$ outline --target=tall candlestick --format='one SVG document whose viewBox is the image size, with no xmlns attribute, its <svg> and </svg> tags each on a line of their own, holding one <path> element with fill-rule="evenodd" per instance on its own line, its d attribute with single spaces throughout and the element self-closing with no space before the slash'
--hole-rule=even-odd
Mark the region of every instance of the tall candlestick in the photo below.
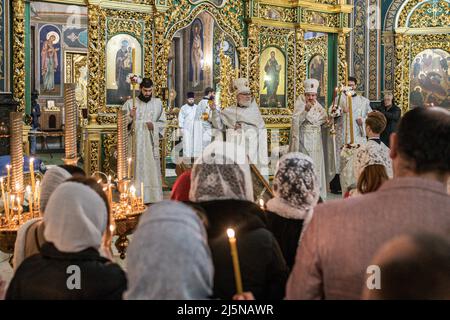
<svg viewBox="0 0 450 320">
<path fill-rule="evenodd" d="M 263 199 L 261 199 L 263 198 L 259 199 L 259 204 L 261 209 L 264 210 L 265 210 L 265 203 Z"/>
<path fill-rule="evenodd" d="M 7 187 L 6 187 L 8 194 L 11 190 L 10 183 L 10 171 L 11 167 L 8 163 L 8 165 L 6 165 L 7 173 Z"/>
<path fill-rule="evenodd" d="M 3 182 L 3 177 L 1 177 L 0 180 L 2 196 L 2 199 L 4 207 L 5 216 L 8 216 L 9 208 L 7 198 L 5 195 L 5 192 Z"/>
<path fill-rule="evenodd" d="M 29 211 L 31 215 L 32 218 L 33 216 L 33 196 L 32 187 L 30 187 L 29 184 L 26 188 L 26 190 L 28 194 Z"/>
<path fill-rule="evenodd" d="M 136 49 L 134 48 L 132 48 L 132 71 L 133 75 L 135 74 L 136 70 Z"/>
<path fill-rule="evenodd" d="M 39 179 L 36 183 L 36 190 L 35 197 L 37 196 L 36 207 L 36 208 L 40 209 L 38 210 L 39 214 L 39 217 L 41 217 L 41 213 L 40 200 L 40 196 L 41 192 L 40 187 L 40 181 Z M 36 194 L 37 192 L 37 195 Z"/>
<path fill-rule="evenodd" d="M 107 183 L 108 191 L 108 199 L 111 212 L 112 210 L 112 203 L 113 203 L 112 199 L 112 195 L 111 180 L 111 175 L 109 175 L 108 178 L 108 185 Z"/>
<path fill-rule="evenodd" d="M 7 220 L 10 224 L 11 222 L 11 220 L 14 214 L 15 199 L 15 195 L 11 195 L 10 200 L 10 213 L 7 217 Z"/>
<path fill-rule="evenodd" d="M 136 189 L 133 184 L 130 188 L 131 200 L 131 206 L 133 212 L 133 208 L 135 204 L 136 194 Z"/>
<path fill-rule="evenodd" d="M 230 246 L 233 265 L 234 273 L 235 277 L 236 287 L 237 294 L 241 294 L 243 291 L 242 282 L 239 263 L 238 254 L 236 243 L 235 233 L 233 229 L 229 228 L 228 230 L 227 228 L 227 233 L 229 240 Z"/>
<path fill-rule="evenodd" d="M 34 158 L 30 158 L 29 169 L 30 169 L 31 179 L 31 191 L 34 195 L 35 191 L 35 182 L 34 165 Z"/>
<path fill-rule="evenodd" d="M 350 144 L 352 144 L 354 143 L 354 139 L 353 122 L 352 105 L 352 97 L 351 92 L 348 92 L 347 95 L 347 99 L 349 111 L 350 132 Z"/>
</svg>

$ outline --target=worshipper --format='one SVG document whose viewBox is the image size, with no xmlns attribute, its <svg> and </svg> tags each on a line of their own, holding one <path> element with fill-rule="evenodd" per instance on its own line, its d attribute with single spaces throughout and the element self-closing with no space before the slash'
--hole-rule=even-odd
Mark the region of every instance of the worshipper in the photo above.
<svg viewBox="0 0 450 320">
<path fill-rule="evenodd" d="M 268 160 L 267 137 L 267 131 L 265 127 L 265 123 L 262 117 L 258 106 L 252 96 L 247 79 L 240 78 L 234 81 L 234 86 L 237 102 L 236 106 L 228 106 L 220 112 L 215 105 L 211 105 L 212 113 L 212 123 L 214 128 L 226 131 L 226 141 L 232 143 L 242 146 L 246 151 L 251 163 L 256 165 L 263 176 L 268 176 Z"/>
<path fill-rule="evenodd" d="M 166 115 L 161 100 L 153 95 L 153 83 L 151 79 L 143 77 L 140 87 L 141 92 L 136 100 L 136 105 L 133 109 L 133 100 L 129 99 L 124 105 L 122 109 L 127 111 L 129 118 L 129 124 L 131 124 L 135 121 L 135 145 L 128 149 L 135 148 L 134 171 L 133 176 L 135 185 L 140 186 L 142 182 L 144 186 L 144 203 L 154 203 L 163 200 L 159 146 L 159 139 L 163 138 L 166 120 Z M 133 139 L 128 140 L 133 142 Z"/>
<path fill-rule="evenodd" d="M 381 107 L 380 106 L 379 111 L 387 118 L 386 128 L 382 131 L 381 136 L 381 141 L 389 148 L 389 138 L 391 133 L 395 132 L 399 121 L 401 116 L 401 111 L 399 107 L 394 104 L 393 99 L 393 95 L 391 92 L 387 92 L 384 96 Z"/>
<path fill-rule="evenodd" d="M 377 252 L 371 264 L 378 266 L 380 271 L 379 288 L 375 287 L 370 289 L 365 285 L 362 298 L 368 300 L 450 300 L 450 242 L 446 239 L 433 234 L 421 233 L 422 234 L 404 235 L 394 238 L 383 245 Z"/>
<path fill-rule="evenodd" d="M 312 217 L 314 207 L 317 203 L 319 199 L 319 184 L 314 171 L 312 158 L 301 153 L 296 152 L 285 155 L 279 160 L 273 181 L 273 187 L 274 197 L 266 203 L 266 214 L 268 227 L 277 239 L 288 267 L 292 269 L 295 261 L 295 257 L 301 234 L 306 228 Z"/>
<path fill-rule="evenodd" d="M 187 92 L 187 103 L 181 107 L 180 111 L 178 115 L 178 125 L 180 129 L 183 141 L 183 157 L 187 157 L 187 158 L 200 156 L 203 150 L 203 144 L 202 140 L 203 130 L 203 125 L 202 125 L 200 108 L 195 104 L 195 96 L 194 92 Z"/>
<path fill-rule="evenodd" d="M 295 152 L 301 152 L 311 157 L 313 161 L 316 176 L 319 178 L 320 196 L 325 200 L 327 195 L 327 188 L 324 156 L 321 127 L 327 120 L 326 112 L 317 100 L 317 90 L 319 86 L 319 81 L 315 79 L 308 79 L 304 81 L 304 95 L 299 96 L 295 104 L 292 120 L 290 146 L 290 151 Z"/>
<path fill-rule="evenodd" d="M 362 144 L 366 142 L 366 134 L 364 128 L 364 121 L 370 111 L 371 113 L 370 101 L 366 98 L 356 93 L 357 85 L 357 79 L 354 77 L 348 77 L 348 87 L 344 91 L 340 99 L 336 97 L 336 104 L 339 101 L 338 107 L 340 111 L 338 112 L 342 115 L 337 123 L 337 131 L 341 136 L 339 140 L 343 142 L 339 145 L 339 149 L 342 145 L 350 143 L 350 125 L 349 108 L 347 95 L 351 94 L 354 139 L 354 143 L 358 144 Z"/>
<path fill-rule="evenodd" d="M 215 90 L 211 87 L 207 87 L 204 92 L 205 95 L 199 103 L 198 106 L 200 110 L 199 111 L 202 116 L 203 136 L 202 140 L 203 146 L 202 150 L 206 148 L 211 142 L 213 134 L 212 131 L 212 121 L 211 117 L 212 115 L 212 111 L 210 105 L 215 104 Z"/>
<path fill-rule="evenodd" d="M 383 182 L 393 177 L 392 166 L 389 154 L 389 149 L 380 139 L 380 134 L 384 129 L 386 125 L 386 118 L 380 111 L 374 111 L 369 113 L 365 122 L 365 128 L 368 140 L 365 144 L 360 147 L 356 152 L 353 159 L 354 176 L 355 178 L 354 185 L 349 186 L 351 190 L 348 191 L 348 195 L 355 195 L 373 192 L 379 189 Z"/>
<path fill-rule="evenodd" d="M 24 260 L 16 271 L 11 281 L 6 294 L 6 300 L 29 300 L 40 299 L 45 300 L 102 299 L 121 299 L 123 293 L 126 288 L 126 279 L 125 274 L 119 266 L 108 259 L 100 256 L 99 250 L 103 242 L 108 242 L 110 237 L 109 218 L 109 205 L 106 195 L 101 186 L 93 178 L 79 177 L 74 177 L 58 186 L 55 191 L 51 194 L 45 209 L 44 221 L 45 225 L 44 237 L 47 242 L 43 244 L 39 253 Z"/>
<path fill-rule="evenodd" d="M 172 201 L 164 201 L 153 205 L 143 214 L 127 251 L 127 264 L 128 288 L 123 297 L 127 300 L 178 300 L 207 299 L 212 298 L 214 270 L 210 250 L 208 246 L 206 231 L 201 220 L 191 208 L 181 203 Z"/>
<path fill-rule="evenodd" d="M 18 230 L 14 249 L 13 262 L 14 271 L 17 269 L 24 259 L 40 252 L 40 250 L 45 241 L 44 236 L 44 226 L 43 219 L 40 217 L 31 219 L 24 223 Z M 45 210 L 50 196 L 59 185 L 73 176 L 70 171 L 76 172 L 78 167 L 67 165 L 55 166 L 47 170 L 43 177 L 40 189 L 41 194 L 39 207 L 41 216 L 45 216 Z"/>
<path fill-rule="evenodd" d="M 215 270 L 214 283 L 214 298 L 231 299 L 236 292 L 233 269 L 228 238 L 226 232 L 227 228 L 235 228 L 244 291 L 253 292 L 255 299 L 280 299 L 284 297 L 284 290 L 288 272 L 283 256 L 276 239 L 266 226 L 263 211 L 253 201 L 253 191 L 250 167 L 245 151 L 240 145 L 215 141 L 206 148 L 201 157 L 197 159 L 192 170 L 191 177 L 190 200 L 202 206 L 206 213 L 209 225 L 207 231 Z"/>
<path fill-rule="evenodd" d="M 449 240 L 450 220 L 450 199 L 446 190 L 447 180 L 450 176 L 450 145 L 447 140 L 450 135 L 450 113 L 440 108 L 416 108 L 406 113 L 401 120 L 397 132 L 390 136 L 391 147 L 390 154 L 394 171 L 394 179 L 385 182 L 378 191 L 356 197 L 328 202 L 315 207 L 313 218 L 304 234 L 297 252 L 296 261 L 287 285 L 287 299 L 359 299 L 367 270 L 375 253 L 382 244 L 399 235 L 418 232 L 428 232 L 444 236 Z M 416 274 L 416 278 L 424 275 Z"/>
<path fill-rule="evenodd" d="M 170 199 L 172 200 L 184 202 L 188 202 L 189 200 L 189 195 L 191 175 L 191 170 L 186 170 L 188 171 L 183 172 L 176 180 L 172 188 L 171 195 Z"/>
<path fill-rule="evenodd" d="M 40 123 L 39 119 L 41 115 L 41 110 L 40 106 L 38 102 L 39 92 L 37 91 L 33 91 L 31 95 L 31 119 L 32 117 L 31 126 L 30 145 L 30 153 L 31 155 L 35 155 L 36 151 L 36 133 L 40 128 Z"/>
</svg>

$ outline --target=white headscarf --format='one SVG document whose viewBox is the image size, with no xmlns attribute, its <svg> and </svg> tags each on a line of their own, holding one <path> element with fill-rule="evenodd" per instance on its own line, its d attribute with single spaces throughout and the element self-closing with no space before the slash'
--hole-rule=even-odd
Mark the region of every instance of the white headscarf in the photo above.
<svg viewBox="0 0 450 320">
<path fill-rule="evenodd" d="M 216 200 L 232 199 L 253 201 L 253 188 L 250 167 L 244 148 L 238 145 L 219 141 L 215 141 L 208 146 L 204 151 L 201 157 L 197 159 L 192 170 L 191 177 L 191 184 L 189 196 L 190 200 L 194 202 L 198 202 Z"/>
<path fill-rule="evenodd" d="M 124 299 L 133 300 L 169 299 L 174 300 L 206 299 L 211 296 L 213 284 L 213 265 L 208 245 L 206 232 L 201 221 L 194 211 L 186 205 L 176 201 L 164 201 L 153 205 L 142 215 L 128 250 L 127 260 L 128 289 L 124 294 Z"/>
<path fill-rule="evenodd" d="M 47 205 L 46 212 L 44 219 L 45 226 L 44 237 L 47 241 L 53 243 L 58 250 L 64 252 L 78 252 L 90 248 L 99 249 L 102 243 L 102 235 L 106 229 L 107 221 L 107 208 L 103 199 L 90 187 L 78 182 L 65 182 L 58 187 L 51 195 Z"/>
<path fill-rule="evenodd" d="M 50 196 L 55 189 L 62 183 L 66 180 L 72 177 L 72 176 L 69 172 L 62 168 L 57 166 L 54 166 L 46 171 L 42 180 L 40 190 L 41 188 L 40 201 L 40 210 L 43 214 L 45 212 L 46 206 Z"/>
<path fill-rule="evenodd" d="M 298 152 L 293 152 L 285 155 L 278 162 L 273 182 L 273 189 L 275 197 L 267 202 L 267 209 L 285 218 L 293 219 L 304 220 L 303 229 L 304 230 L 312 217 L 314 207 L 318 201 L 320 192 L 318 180 L 314 172 L 313 160 L 308 156 Z"/>
<path fill-rule="evenodd" d="M 389 156 L 389 148 L 381 143 L 379 144 L 373 141 L 369 140 L 367 143 L 360 147 L 354 157 L 354 167 L 356 180 L 360 176 L 362 172 L 367 166 L 374 165 L 382 165 L 384 166 L 389 177 L 392 177 L 392 165 L 391 160 Z"/>
</svg>

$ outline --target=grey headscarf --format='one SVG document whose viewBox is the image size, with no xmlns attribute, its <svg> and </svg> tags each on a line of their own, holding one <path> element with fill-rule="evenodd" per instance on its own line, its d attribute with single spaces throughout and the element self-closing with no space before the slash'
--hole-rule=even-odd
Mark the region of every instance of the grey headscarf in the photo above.
<svg viewBox="0 0 450 320">
<path fill-rule="evenodd" d="M 164 201 L 153 205 L 142 215 L 128 250 L 127 259 L 128 289 L 124 294 L 124 299 L 131 300 L 177 300 L 206 299 L 211 296 L 213 284 L 213 265 L 208 245 L 206 232 L 201 221 L 194 211 L 186 205 L 175 201 Z"/>
<path fill-rule="evenodd" d="M 198 202 L 214 200 L 232 199 L 253 201 L 253 188 L 250 167 L 245 149 L 238 145 L 219 141 L 215 141 L 209 145 L 203 152 L 202 156 L 197 159 L 192 170 L 191 177 L 191 184 L 189 196 L 190 200 L 194 202 Z"/>
<path fill-rule="evenodd" d="M 56 166 L 47 170 L 42 180 L 40 190 L 41 188 L 40 201 L 40 211 L 44 214 L 50 196 L 57 187 L 66 180 L 72 177 L 71 173 L 60 167 Z"/>
<path fill-rule="evenodd" d="M 319 198 L 319 185 L 318 180 L 314 172 L 313 160 L 308 156 L 298 152 L 293 152 L 285 155 L 279 160 L 273 182 L 274 198 L 268 201 L 267 206 L 268 210 L 286 218 L 295 219 L 305 219 L 304 225 L 308 223 L 312 216 L 313 208 L 317 203 Z"/>
</svg>

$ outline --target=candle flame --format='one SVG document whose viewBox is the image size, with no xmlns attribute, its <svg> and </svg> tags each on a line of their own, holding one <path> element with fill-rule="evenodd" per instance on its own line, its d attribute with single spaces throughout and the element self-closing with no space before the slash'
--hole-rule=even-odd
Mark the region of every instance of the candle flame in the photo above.
<svg viewBox="0 0 450 320">
<path fill-rule="evenodd" d="M 102 181 L 102 179 L 98 179 L 97 182 L 99 185 Z"/>
<path fill-rule="evenodd" d="M 8 163 L 6 166 L 6 167 L 8 171 L 11 167 Z"/>
<path fill-rule="evenodd" d="M 31 191 L 31 186 L 29 185 L 26 187 L 26 190 L 29 194 Z"/>
<path fill-rule="evenodd" d="M 234 238 L 235 236 L 235 232 L 232 228 L 228 228 L 227 230 L 227 234 L 229 238 Z"/>
<path fill-rule="evenodd" d="M 129 159 L 128 157 L 128 161 L 130 164 L 132 160 L 131 156 Z"/>
<path fill-rule="evenodd" d="M 112 223 L 110 226 L 110 230 L 112 234 L 113 233 L 115 229 L 115 227 Z"/>
<path fill-rule="evenodd" d="M 32 157 L 29 159 L 30 163 L 34 163 L 34 158 Z"/>
<path fill-rule="evenodd" d="M 265 204 L 264 200 L 262 199 L 260 199 L 259 202 L 260 206 L 263 208 Z"/>
<path fill-rule="evenodd" d="M 133 194 L 135 194 L 136 190 L 136 189 L 133 184 L 130 188 L 130 192 Z"/>
</svg>

